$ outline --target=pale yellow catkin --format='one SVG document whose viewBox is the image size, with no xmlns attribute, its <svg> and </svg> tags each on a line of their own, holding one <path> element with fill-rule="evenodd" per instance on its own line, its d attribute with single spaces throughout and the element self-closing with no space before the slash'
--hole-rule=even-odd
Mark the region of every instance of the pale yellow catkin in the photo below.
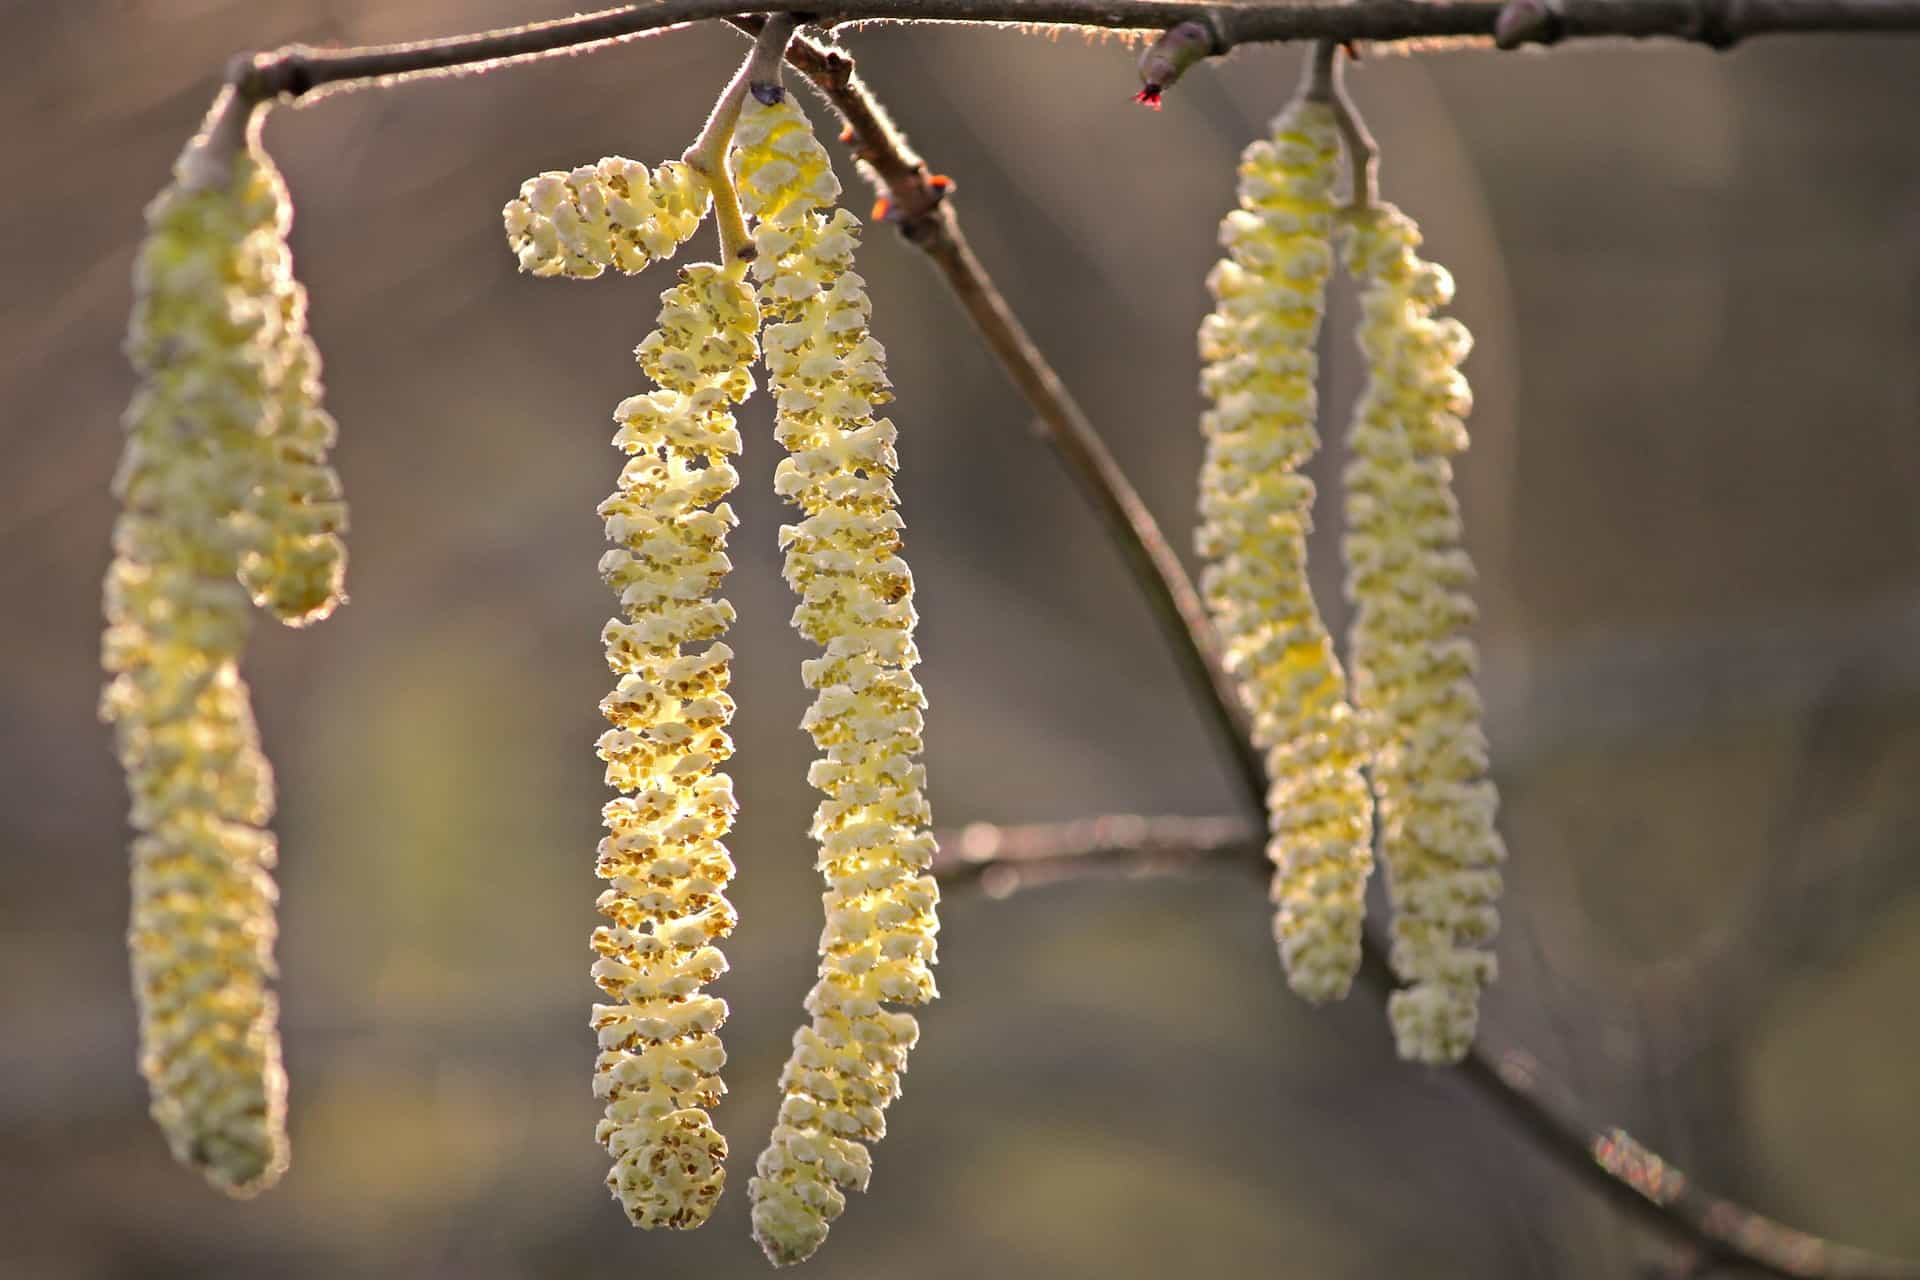
<svg viewBox="0 0 1920 1280">
<path fill-rule="evenodd" d="M 1372 205 L 1343 214 L 1344 257 L 1363 290 L 1359 341 L 1369 378 L 1349 435 L 1352 459 L 1347 469 L 1347 592 L 1355 607 L 1351 638 L 1356 700 L 1375 742 L 1372 767 L 1393 916 L 1391 961 L 1406 987 L 1393 995 L 1388 1010 L 1401 1057 L 1434 1064 L 1457 1062 L 1467 1053 L 1475 1033 L 1479 992 L 1497 973 L 1489 946 L 1495 933 L 1504 848 L 1494 826 L 1496 805 L 1476 684 L 1477 654 L 1465 631 L 1475 618 L 1468 559 L 1449 458 L 1467 447 L 1468 385 L 1457 369 L 1472 345 L 1464 325 L 1431 314 L 1452 299 L 1452 281 L 1444 269 L 1418 258 L 1418 226 L 1392 205 Z"/>
<path fill-rule="evenodd" d="M 812 1021 L 798 1031 L 780 1081 L 783 1097 L 775 1129 L 750 1184 L 754 1236 L 777 1266 L 800 1262 L 816 1251 L 845 1205 L 845 1189 L 865 1189 L 872 1166 L 867 1144 L 879 1140 L 919 1028 L 913 1014 L 884 1007 L 933 1000 L 937 888 L 928 872 L 935 852 L 921 763 L 924 697 L 915 678 L 913 581 L 901 551 L 893 424 L 873 411 L 890 397 L 882 349 L 870 334 L 864 281 L 851 269 L 859 222 L 836 205 L 840 189 L 811 127 L 789 96 L 769 105 L 749 98 L 737 126 L 734 165 L 744 209 L 756 219 L 754 270 L 768 321 L 763 342 L 778 413 L 775 433 L 789 455 L 776 470 L 776 487 L 805 517 L 781 532 L 787 580 L 802 599 L 792 622 L 825 653 L 803 664 L 803 678 L 817 696 L 803 723 L 823 753 L 808 780 L 824 794 L 812 826 L 827 888 L 818 980 L 805 1002 Z"/>
<path fill-rule="evenodd" d="M 637 1227 L 696 1227 L 705 1221 L 724 1188 L 726 1145 L 706 1111 L 725 1091 L 718 1075 L 726 1057 L 716 1031 L 728 1015 L 725 1002 L 702 991 L 727 968 L 716 942 L 732 931 L 737 916 L 724 894 L 735 869 L 724 843 L 736 810 L 730 779 L 717 769 L 731 754 L 730 649 L 719 641 L 735 615 L 717 592 L 730 566 L 724 542 L 736 519 L 724 500 L 739 480 L 731 461 L 742 445 L 730 408 L 751 394 L 758 302 L 741 266 L 696 264 L 663 295 L 658 327 L 636 352 L 658 389 L 621 402 L 614 444 L 629 456 L 615 493 L 599 506 L 612 548 L 600 562 L 601 575 L 620 597 L 623 614 L 603 629 L 607 660 L 620 682 L 600 705 L 611 726 L 598 741 L 608 784 L 624 793 L 606 806 L 596 874 L 610 884 L 597 903 L 608 922 L 593 934 L 595 980 L 611 1001 L 592 1011 L 600 1046 L 594 1089 L 607 1105 L 597 1136 L 614 1160 L 607 1184 Z"/>
<path fill-rule="evenodd" d="M 1317 347 L 1332 259 L 1331 242 L 1338 139 L 1332 106 L 1297 100 L 1274 121 L 1271 138 L 1249 144 L 1239 166 L 1239 207 L 1224 218 L 1219 236 L 1228 253 L 1207 277 L 1216 305 L 1201 327 L 1202 389 L 1212 404 L 1200 420 L 1207 447 L 1200 480 L 1198 550 L 1206 562 L 1200 587 L 1252 722 L 1253 743 L 1265 752 L 1276 937 L 1291 987 L 1315 1003 L 1344 997 L 1360 962 L 1365 883 L 1371 871 L 1372 811 L 1362 769 L 1365 745 L 1347 696 L 1346 678 L 1311 593 L 1306 559 L 1315 485 L 1300 470 L 1317 450 Z"/>
<path fill-rule="evenodd" d="M 220 1189 L 244 1196 L 274 1183 L 286 1167 L 285 1083 L 271 980 L 274 974 L 273 785 L 238 664 L 249 626 L 249 599 L 237 578 L 246 557 L 264 554 L 279 526 L 264 526 L 248 505 L 263 471 L 262 442 L 279 438 L 290 347 L 284 189 L 257 147 L 234 148 L 218 106 L 208 129 L 182 156 L 173 182 L 147 209 L 148 234 L 135 261 L 135 301 L 126 350 L 140 382 L 123 421 L 128 437 L 114 487 L 123 505 L 106 582 L 102 717 L 112 724 L 130 792 L 134 828 L 130 948 L 140 1020 L 140 1066 L 150 1085 L 152 1111 L 177 1158 L 198 1167 Z"/>
<path fill-rule="evenodd" d="M 716 943 L 732 931 L 737 918 L 724 893 L 735 869 L 724 843 L 737 810 L 730 779 L 718 769 L 732 754 L 731 650 L 720 641 L 735 613 L 717 593 L 730 566 L 724 544 L 736 518 L 725 500 L 736 486 L 740 438 L 731 409 L 750 395 L 760 311 L 743 265 L 694 264 L 662 294 L 659 324 L 634 353 L 656 388 L 619 404 L 613 445 L 627 455 L 615 492 L 598 507 L 611 548 L 598 567 L 623 608 L 601 633 L 607 662 L 620 681 L 599 706 L 610 725 L 597 742 L 607 784 L 622 794 L 605 806 L 595 874 L 609 884 L 596 903 L 608 923 L 594 930 L 592 977 L 610 1002 L 594 1005 L 591 1022 L 599 1043 L 593 1088 L 606 1107 L 595 1136 L 614 1160 L 605 1183 L 636 1227 L 693 1228 L 706 1222 L 724 1189 L 727 1144 L 706 1110 L 723 1096 L 725 1002 L 703 991 L 728 968 Z M 523 271 L 539 276 L 598 277 L 609 267 L 631 275 L 670 255 L 697 230 L 713 198 L 708 182 L 682 161 L 652 169 L 614 156 L 593 165 L 537 175 L 502 210 L 507 240 Z"/>
</svg>

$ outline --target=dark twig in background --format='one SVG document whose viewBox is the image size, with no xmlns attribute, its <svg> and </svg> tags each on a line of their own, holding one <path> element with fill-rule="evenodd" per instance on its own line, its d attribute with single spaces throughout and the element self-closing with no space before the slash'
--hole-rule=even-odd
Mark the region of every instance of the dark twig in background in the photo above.
<svg viewBox="0 0 1920 1280">
<path fill-rule="evenodd" d="M 992 898 L 1006 897 L 1017 891 L 1074 880 L 1097 878 L 1153 878 L 1240 867 L 1258 857 L 1266 839 L 1261 824 L 1240 817 L 1201 818 L 1112 815 L 1063 822 L 1014 826 L 978 823 L 938 833 L 940 849 L 933 872 L 947 891 L 977 886 Z"/>
</svg>

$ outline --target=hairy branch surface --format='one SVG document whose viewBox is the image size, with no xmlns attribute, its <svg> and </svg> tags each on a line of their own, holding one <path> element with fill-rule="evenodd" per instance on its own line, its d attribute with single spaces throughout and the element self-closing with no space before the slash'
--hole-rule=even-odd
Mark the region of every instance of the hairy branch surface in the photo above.
<svg viewBox="0 0 1920 1280">
<path fill-rule="evenodd" d="M 252 100 L 309 98 L 325 91 L 380 85 L 417 77 L 486 71 L 511 63 L 584 52 L 696 22 L 771 13 L 801 14 L 821 26 L 868 22 L 978 23 L 1126 31 L 1158 31 L 1186 22 L 1200 23 L 1211 33 L 1217 54 L 1243 44 L 1324 39 L 1383 43 L 1451 37 L 1494 37 L 1502 47 L 1596 37 L 1671 38 L 1724 49 L 1749 36 L 1775 33 L 1920 31 L 1920 0 L 1377 0 L 1240 3 L 1185 3 L 1166 0 L 743 0 L 660 0 L 581 16 L 434 40 L 359 48 L 323 49 L 299 45 L 235 60 L 228 77 Z"/>
</svg>

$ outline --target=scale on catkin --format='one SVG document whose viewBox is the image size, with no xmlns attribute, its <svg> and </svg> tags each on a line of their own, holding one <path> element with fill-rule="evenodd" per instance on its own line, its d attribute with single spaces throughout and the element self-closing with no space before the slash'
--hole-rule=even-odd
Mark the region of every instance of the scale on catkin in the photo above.
<svg viewBox="0 0 1920 1280">
<path fill-rule="evenodd" d="M 622 794 L 605 806 L 595 873 L 608 884 L 596 903 L 607 922 L 592 935 L 594 980 L 610 1002 L 593 1006 L 591 1022 L 599 1041 L 593 1088 L 606 1107 L 595 1136 L 614 1160 L 606 1183 L 635 1226 L 689 1228 L 705 1222 L 724 1188 L 727 1145 L 706 1111 L 723 1096 L 725 1002 L 702 990 L 727 970 L 717 943 L 734 928 L 736 914 L 724 894 L 735 870 L 724 843 L 736 808 L 730 779 L 717 769 L 731 754 L 730 649 L 720 641 L 735 615 L 717 593 L 730 566 L 724 544 L 736 518 L 724 500 L 736 486 L 740 439 L 731 410 L 752 392 L 759 304 L 741 265 L 695 264 L 662 294 L 658 326 L 635 351 L 656 388 L 619 404 L 613 445 L 627 455 L 615 492 L 598 507 L 609 543 L 598 569 L 622 605 L 601 633 L 608 665 L 620 680 L 599 706 L 610 726 L 597 741 L 607 783 Z M 698 227 L 713 197 L 706 181 L 680 161 L 648 169 L 616 156 L 572 171 L 538 175 L 502 211 L 508 241 L 525 272 L 594 278 L 610 267 L 631 274 L 673 253 Z"/>
<path fill-rule="evenodd" d="M 1300 98 L 1274 120 L 1271 140 L 1257 140 L 1244 151 L 1239 168 L 1239 208 L 1223 219 L 1219 238 L 1229 254 L 1207 276 L 1216 305 L 1199 330 L 1203 391 L 1212 404 L 1200 419 L 1207 446 L 1200 481 L 1198 551 L 1206 562 L 1200 588 L 1223 644 L 1223 660 L 1251 716 L 1254 744 L 1265 753 L 1276 935 L 1290 986 L 1315 1003 L 1345 996 L 1360 960 L 1365 884 L 1371 869 L 1371 801 L 1361 772 L 1365 748 L 1334 647 L 1309 590 L 1306 541 L 1315 487 L 1300 471 L 1317 449 L 1316 410 L 1317 346 L 1332 258 L 1333 191 L 1339 155 L 1334 107 Z"/>
<path fill-rule="evenodd" d="M 226 93 L 176 165 L 174 182 L 147 207 L 148 234 L 136 258 L 134 305 L 126 349 L 139 383 L 123 421 L 128 436 L 113 488 L 122 505 L 105 585 L 102 718 L 112 724 L 132 801 L 132 904 L 129 942 L 140 1021 L 140 1066 L 151 1087 L 151 1108 L 175 1155 L 230 1193 L 246 1196 L 273 1184 L 286 1168 L 285 1082 L 273 992 L 275 923 L 273 788 L 239 663 L 250 626 L 249 596 L 293 626 L 324 618 L 342 599 L 345 512 L 327 455 L 336 427 L 319 403 L 319 359 L 305 328 L 306 293 L 293 277 L 286 239 L 292 209 L 283 183 L 258 141 L 260 114 Z"/>
<path fill-rule="evenodd" d="M 756 219 L 754 272 L 767 322 L 762 344 L 778 412 L 775 434 L 789 455 L 776 470 L 776 487 L 805 517 L 781 531 L 787 581 L 801 598 L 792 622 L 825 653 L 803 664 L 803 678 L 817 696 L 803 723 L 822 752 L 808 779 L 824 796 L 812 823 L 827 888 L 818 981 L 805 1001 L 811 1024 L 800 1028 L 780 1080 L 783 1098 L 776 1126 L 750 1183 L 754 1235 L 775 1264 L 799 1263 L 816 1250 L 845 1206 L 844 1189 L 865 1189 L 872 1166 L 867 1144 L 879 1140 L 919 1028 L 913 1014 L 884 1007 L 933 1000 L 937 887 L 928 873 L 935 852 L 920 754 L 924 697 L 910 670 L 916 663 L 912 575 L 900 555 L 902 521 L 896 510 L 894 425 L 873 410 L 890 397 L 882 349 L 869 332 L 865 282 L 851 269 L 859 221 L 836 205 L 840 188 L 807 120 L 788 95 L 749 99 L 736 126 L 734 164 L 744 210 Z"/>
<path fill-rule="evenodd" d="M 1388 1014 L 1403 1058 L 1438 1064 L 1458 1062 L 1475 1036 L 1479 991 L 1495 977 L 1494 937 L 1504 848 L 1494 826 L 1497 797 L 1491 781 L 1476 678 L 1477 654 L 1465 631 L 1476 615 L 1469 591 L 1474 571 L 1464 547 L 1449 457 L 1466 449 L 1470 391 L 1458 368 L 1470 349 L 1471 337 L 1460 322 L 1431 315 L 1452 298 L 1452 281 L 1444 269 L 1419 259 L 1417 225 L 1392 205 L 1370 205 L 1342 213 L 1344 260 L 1363 290 L 1359 340 L 1369 379 L 1354 414 L 1347 471 L 1346 590 L 1355 608 L 1350 638 L 1356 700 L 1374 743 L 1371 772 L 1393 912 L 1391 962 L 1406 987 L 1391 996 Z"/>
</svg>

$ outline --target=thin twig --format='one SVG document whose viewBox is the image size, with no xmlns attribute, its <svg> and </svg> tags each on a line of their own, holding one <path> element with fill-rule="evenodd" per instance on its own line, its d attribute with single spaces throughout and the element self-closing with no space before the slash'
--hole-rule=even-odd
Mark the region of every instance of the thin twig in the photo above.
<svg viewBox="0 0 1920 1280">
<path fill-rule="evenodd" d="M 1259 854 L 1266 838 L 1260 824 L 1241 818 L 1142 817 L 1133 815 L 1112 815 L 1074 821 L 1016 826 L 977 823 L 938 834 L 939 853 L 932 870 L 946 892 L 977 886 L 990 897 L 1003 898 L 1021 890 L 1085 879 L 1144 878 L 1186 875 L 1214 867 L 1228 869 Z"/>
<path fill-rule="evenodd" d="M 1667 37 L 1722 48 L 1760 33 L 1920 31 L 1920 0 L 1508 0 L 1356 0 L 1349 2 L 1188 3 L 1142 0 L 662 0 L 576 17 L 427 41 L 331 50 L 296 45 L 238 61 L 229 76 L 251 100 L 298 99 L 329 90 L 389 84 L 408 78 L 490 70 L 508 64 L 588 51 L 694 22 L 776 12 L 802 14 L 823 25 L 856 22 L 959 22 L 1140 31 L 1163 30 L 1187 21 L 1203 23 L 1213 35 L 1219 54 L 1241 44 L 1318 39 L 1382 42 L 1497 36 L 1504 47 L 1595 37 Z"/>
<path fill-rule="evenodd" d="M 930 257 L 1045 427 L 1044 438 L 1067 466 L 1113 537 L 1216 728 L 1228 742 L 1249 815 L 1265 815 L 1264 765 L 1248 737 L 1237 695 L 1217 663 L 1212 632 L 1184 569 L 1094 428 L 1024 330 L 961 232 L 957 210 L 857 75 L 847 54 L 794 42 L 788 56 L 840 111 L 865 174 L 894 212 L 906 238 Z M 1702 1190 L 1619 1129 L 1587 1120 L 1582 1102 L 1521 1046 L 1501 1044 L 1484 1026 L 1472 1053 L 1458 1068 L 1460 1078 L 1494 1102 L 1509 1120 L 1568 1171 L 1629 1213 L 1712 1256 L 1783 1276 L 1867 1280 L 1920 1278 L 1920 1266 L 1821 1240 Z M 1240 820 L 1239 836 L 1227 825 L 1210 828 L 1211 841 L 1180 850 L 1157 820 L 1114 819 L 1107 822 L 1134 823 L 1153 842 L 1129 850 L 1095 819 L 1079 844 L 1063 838 L 1073 828 L 991 829 L 975 845 L 986 854 L 968 859 L 962 832 L 960 865 L 990 891 L 1061 879 L 1138 869 L 1162 874 L 1219 859 L 1234 861 L 1265 879 L 1271 872 L 1252 816 Z M 1365 939 L 1361 977 L 1383 1003 L 1395 986 L 1382 941 L 1371 931 Z"/>
</svg>

